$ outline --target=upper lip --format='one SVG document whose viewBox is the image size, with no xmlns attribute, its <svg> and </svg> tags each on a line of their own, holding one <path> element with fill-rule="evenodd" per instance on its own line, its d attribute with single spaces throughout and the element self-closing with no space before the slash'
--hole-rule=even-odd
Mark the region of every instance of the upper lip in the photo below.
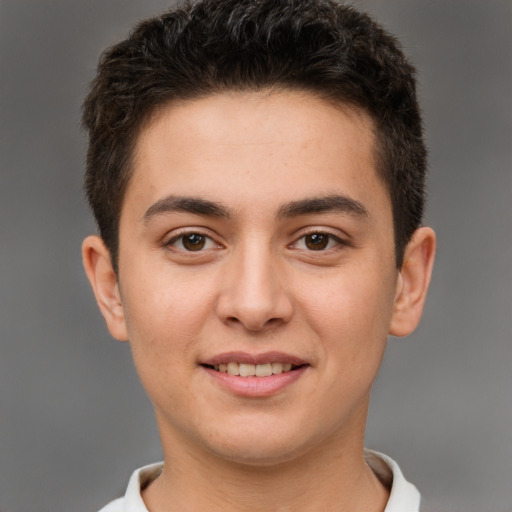
<svg viewBox="0 0 512 512">
<path fill-rule="evenodd" d="M 235 351 L 218 354 L 201 362 L 202 365 L 217 365 L 225 363 L 233 362 L 256 365 L 270 363 L 290 363 L 294 366 L 300 366 L 308 364 L 308 362 L 296 356 L 276 351 L 272 351 L 256 354 L 238 351 Z"/>
</svg>

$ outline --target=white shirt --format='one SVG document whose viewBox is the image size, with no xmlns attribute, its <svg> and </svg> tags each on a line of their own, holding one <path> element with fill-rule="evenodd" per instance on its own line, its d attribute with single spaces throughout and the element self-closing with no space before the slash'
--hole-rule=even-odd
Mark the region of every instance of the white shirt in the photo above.
<svg viewBox="0 0 512 512">
<path fill-rule="evenodd" d="M 374 472 L 382 482 L 390 488 L 390 495 L 384 512 L 419 512 L 420 495 L 415 486 L 406 481 L 397 463 L 387 456 L 381 453 L 365 449 L 365 459 Z M 114 500 L 98 512 L 148 512 L 141 496 L 141 489 L 143 489 L 161 473 L 164 463 L 156 463 L 136 470 L 131 477 L 124 497 Z"/>
</svg>

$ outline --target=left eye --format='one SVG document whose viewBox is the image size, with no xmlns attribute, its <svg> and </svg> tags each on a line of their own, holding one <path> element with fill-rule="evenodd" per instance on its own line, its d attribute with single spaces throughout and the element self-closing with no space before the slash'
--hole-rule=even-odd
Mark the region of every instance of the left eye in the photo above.
<svg viewBox="0 0 512 512">
<path fill-rule="evenodd" d="M 173 247 L 177 249 L 181 249 L 187 251 L 193 252 L 197 252 L 205 249 L 209 249 L 216 246 L 215 242 L 209 237 L 200 233 L 186 233 L 174 238 L 169 241 L 167 245 Z"/>
<path fill-rule="evenodd" d="M 320 251 L 332 248 L 342 243 L 340 239 L 330 234 L 326 233 L 318 232 L 303 235 L 295 244 L 295 247 L 299 249 L 305 249 L 313 251 Z"/>
</svg>

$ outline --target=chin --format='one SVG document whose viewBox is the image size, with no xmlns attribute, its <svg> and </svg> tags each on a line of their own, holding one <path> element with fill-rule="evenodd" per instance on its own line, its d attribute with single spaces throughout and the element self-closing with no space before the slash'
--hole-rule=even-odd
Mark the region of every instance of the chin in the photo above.
<svg viewBox="0 0 512 512">
<path fill-rule="evenodd" d="M 210 438 L 206 448 L 217 457 L 227 461 L 243 465 L 256 467 L 273 466 L 289 462 L 305 454 L 315 443 L 305 438 L 304 433 L 298 437 L 298 431 L 286 432 L 276 426 L 270 429 L 265 429 L 246 431 L 238 429 L 235 431 L 216 439 Z"/>
<path fill-rule="evenodd" d="M 281 446 L 277 449 L 272 449 L 268 447 L 258 447 L 253 444 L 248 449 L 237 447 L 236 449 L 233 447 L 222 449 L 217 449 L 213 452 L 215 456 L 229 462 L 244 466 L 253 467 L 274 467 L 294 460 L 301 455 L 303 451 L 294 447 L 286 448 Z"/>
</svg>

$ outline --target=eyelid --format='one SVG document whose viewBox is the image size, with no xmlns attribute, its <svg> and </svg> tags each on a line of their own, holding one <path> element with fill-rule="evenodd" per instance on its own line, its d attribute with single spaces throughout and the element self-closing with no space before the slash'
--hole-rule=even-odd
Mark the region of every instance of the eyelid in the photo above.
<svg viewBox="0 0 512 512">
<path fill-rule="evenodd" d="M 336 241 L 336 246 L 326 249 L 316 251 L 309 249 L 304 249 L 311 252 L 327 252 L 331 250 L 335 250 L 339 246 L 351 246 L 348 235 L 342 235 L 338 230 L 335 234 L 331 229 L 324 227 L 310 227 L 300 231 L 296 234 L 295 239 L 290 246 L 292 248 L 297 248 L 298 243 L 302 240 L 309 235 L 319 234 L 328 236 L 332 240 Z"/>
<path fill-rule="evenodd" d="M 182 238 L 187 235 L 196 234 L 210 240 L 215 244 L 216 248 L 222 248 L 223 246 L 210 231 L 204 228 L 198 227 L 184 227 L 172 231 L 166 235 L 163 240 L 163 245 L 166 247 L 172 247 L 176 250 L 182 252 L 188 252 L 192 253 L 195 251 L 187 251 L 182 248 L 173 247 L 172 243 L 173 244 L 178 241 Z M 199 253 L 209 249 L 203 249 L 196 251 Z"/>
</svg>

